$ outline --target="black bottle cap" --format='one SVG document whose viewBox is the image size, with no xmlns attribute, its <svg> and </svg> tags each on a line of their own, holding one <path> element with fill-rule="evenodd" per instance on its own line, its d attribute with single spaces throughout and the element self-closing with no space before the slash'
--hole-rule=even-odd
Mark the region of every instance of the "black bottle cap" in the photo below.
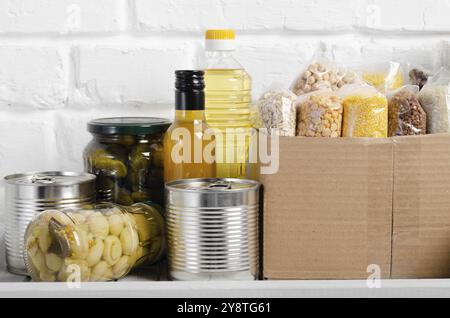
<svg viewBox="0 0 450 318">
<path fill-rule="evenodd" d="M 176 110 L 205 110 L 205 95 L 204 91 L 205 87 L 204 76 L 204 71 L 185 70 L 175 71 L 176 79 L 175 85 L 176 91 L 175 102 Z"/>
</svg>

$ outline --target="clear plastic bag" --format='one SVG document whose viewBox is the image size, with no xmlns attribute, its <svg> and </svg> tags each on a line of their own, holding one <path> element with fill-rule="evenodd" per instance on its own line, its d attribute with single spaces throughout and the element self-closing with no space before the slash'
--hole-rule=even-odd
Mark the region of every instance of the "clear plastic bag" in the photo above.
<svg viewBox="0 0 450 318">
<path fill-rule="evenodd" d="M 427 131 L 429 134 L 444 133 L 450 132 L 450 71 L 443 67 L 434 77 L 430 78 L 427 85 L 426 84 L 419 94 L 419 101 L 427 115 Z"/>
<path fill-rule="evenodd" d="M 419 87 L 414 85 L 408 85 L 393 92 L 388 96 L 389 116 L 389 129 L 388 134 L 390 137 L 395 136 L 418 135 L 422 135 L 426 134 L 427 117 L 425 112 L 420 104 L 418 97 Z"/>
<path fill-rule="evenodd" d="M 367 85 L 348 85 L 340 92 L 343 99 L 344 116 L 343 117 L 343 128 L 342 137 L 360 137 L 383 138 L 387 137 L 388 131 L 388 103 L 386 97 L 371 86 Z"/>
<path fill-rule="evenodd" d="M 296 106 L 297 110 L 297 135 L 307 137 L 321 137 L 334 138 L 341 137 L 342 131 L 342 120 L 343 110 L 342 101 L 340 97 L 330 90 L 319 91 L 300 96 L 297 100 Z"/>
<path fill-rule="evenodd" d="M 260 119 L 263 127 L 267 129 L 269 134 L 272 134 L 276 129 L 280 136 L 295 136 L 296 128 L 296 114 L 295 103 L 297 96 L 288 90 L 276 88 L 275 89 L 271 89 L 262 95 L 256 105 L 258 110 Z"/>
<path fill-rule="evenodd" d="M 296 79 L 290 89 L 297 95 L 307 94 L 314 91 L 331 89 L 331 90 L 336 91 L 345 85 L 357 82 L 356 74 L 337 66 L 322 54 L 316 54 L 309 65 L 300 74 Z"/>
<path fill-rule="evenodd" d="M 415 85 L 419 87 L 420 91 L 427 83 L 432 73 L 433 72 L 424 67 L 420 66 L 417 66 L 415 67 L 410 68 L 409 75 L 409 82 L 411 85 Z"/>
<path fill-rule="evenodd" d="M 370 64 L 362 66 L 360 70 L 357 71 L 357 74 L 368 84 L 374 87 L 381 92 L 384 93 L 397 89 L 405 85 L 405 81 L 403 71 L 400 63 L 391 61 L 386 63 L 378 63 Z"/>
</svg>

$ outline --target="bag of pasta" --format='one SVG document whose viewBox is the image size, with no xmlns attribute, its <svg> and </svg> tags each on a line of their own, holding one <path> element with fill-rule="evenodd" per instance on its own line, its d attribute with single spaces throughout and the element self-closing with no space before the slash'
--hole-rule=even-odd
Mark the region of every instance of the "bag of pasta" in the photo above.
<svg viewBox="0 0 450 318">
<path fill-rule="evenodd" d="M 419 86 L 409 85 L 393 92 L 388 96 L 389 118 L 389 126 L 388 133 L 389 137 L 396 136 L 418 135 L 422 135 L 426 134 L 427 116 L 420 103 L 418 98 Z"/>
<path fill-rule="evenodd" d="M 295 136 L 296 128 L 296 111 L 294 103 L 296 100 L 297 96 L 290 91 L 285 89 L 280 89 L 271 89 L 265 93 L 263 95 L 256 104 L 259 114 L 260 122 L 260 126 L 267 129 L 269 134 L 277 133 L 281 136 L 285 136 L 290 137 Z"/>
<path fill-rule="evenodd" d="M 419 101 L 427 115 L 427 131 L 429 134 L 444 133 L 450 132 L 450 71 L 443 67 L 436 75 L 435 77 L 430 78 L 427 84 L 423 88 L 419 94 Z"/>
<path fill-rule="evenodd" d="M 387 137 L 388 133 L 388 105 L 387 98 L 373 87 L 366 85 L 348 85 L 340 92 L 343 99 L 343 128 L 342 137 L 360 137 L 383 138 Z"/>
<path fill-rule="evenodd" d="M 334 138 L 341 137 L 342 131 L 342 118 L 343 110 L 342 101 L 340 97 L 330 90 L 319 91 L 304 95 L 299 97 L 296 104 L 297 112 L 297 135 L 307 137 L 319 137 Z"/>
</svg>

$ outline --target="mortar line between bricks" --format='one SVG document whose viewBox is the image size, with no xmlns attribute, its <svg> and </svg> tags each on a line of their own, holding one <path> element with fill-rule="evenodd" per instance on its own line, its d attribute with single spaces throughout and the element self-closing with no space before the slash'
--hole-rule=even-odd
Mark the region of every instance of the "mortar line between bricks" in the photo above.
<svg viewBox="0 0 450 318">
<path fill-rule="evenodd" d="M 376 30 L 364 29 L 356 31 L 352 30 L 284 30 L 273 29 L 275 30 L 236 30 L 240 36 L 256 36 L 260 37 L 277 36 L 290 38 L 294 37 L 312 37 L 321 36 L 325 37 L 334 36 L 351 36 L 367 38 L 406 38 L 450 37 L 450 30 L 437 31 L 420 31 Z M 36 39 L 57 41 L 62 40 L 89 40 L 126 38 L 130 39 L 155 38 L 195 38 L 202 37 L 204 31 L 127 31 L 111 32 L 67 33 L 53 33 L 49 32 L 35 33 L 0 33 L 0 39 L 25 40 L 36 40 Z"/>
</svg>

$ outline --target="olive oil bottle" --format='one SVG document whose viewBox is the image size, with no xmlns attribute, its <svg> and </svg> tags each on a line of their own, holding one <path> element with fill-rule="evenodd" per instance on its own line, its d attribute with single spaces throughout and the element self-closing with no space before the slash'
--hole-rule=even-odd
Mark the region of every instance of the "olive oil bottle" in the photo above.
<svg viewBox="0 0 450 318">
<path fill-rule="evenodd" d="M 233 30 L 207 30 L 206 35 L 206 68 L 205 72 L 206 94 L 206 117 L 209 127 L 214 128 L 222 137 L 216 139 L 216 173 L 218 178 L 241 178 L 254 179 L 249 159 L 249 149 L 253 133 L 251 119 L 251 102 L 252 80 L 245 70 L 233 56 L 235 35 Z"/>
<path fill-rule="evenodd" d="M 204 71 L 176 71 L 175 119 L 173 123 L 168 129 L 164 138 L 164 181 L 168 182 L 181 179 L 196 178 L 214 178 L 216 169 L 214 154 L 215 144 L 213 131 L 208 129 L 205 118 L 205 114 Z"/>
</svg>

